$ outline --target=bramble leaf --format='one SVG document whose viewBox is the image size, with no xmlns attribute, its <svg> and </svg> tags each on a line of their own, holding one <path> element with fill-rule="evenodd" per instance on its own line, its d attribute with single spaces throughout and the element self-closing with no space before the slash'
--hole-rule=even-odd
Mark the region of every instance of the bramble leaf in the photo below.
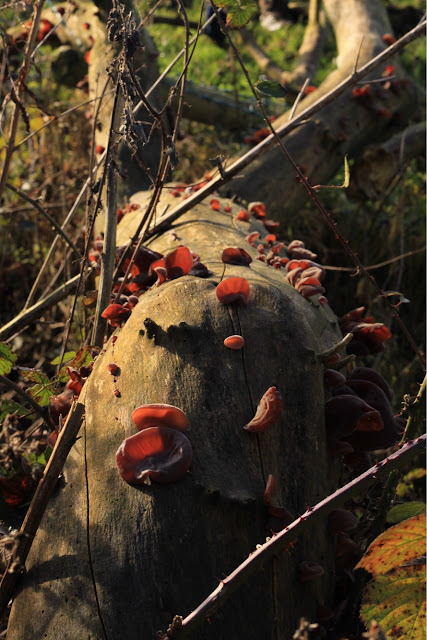
<svg viewBox="0 0 427 640">
<path fill-rule="evenodd" d="M 369 624 L 372 620 L 376 620 L 388 637 L 394 640 L 423 640 L 426 634 L 425 593 L 426 584 L 425 575 L 425 564 L 415 564 L 396 568 L 383 575 L 377 575 L 375 579 L 370 582 L 364 592 L 361 610 L 361 616 L 365 623 Z"/>
<path fill-rule="evenodd" d="M 230 29 L 239 29 L 245 26 L 257 11 L 257 6 L 254 0 L 220 0 L 215 4 L 219 7 L 228 9 L 226 24 Z"/>
<path fill-rule="evenodd" d="M 47 376 L 39 370 L 20 368 L 21 375 L 28 380 L 36 383 L 34 386 L 27 389 L 28 394 L 42 406 L 47 406 L 49 402 L 49 398 L 56 393 L 56 391 L 53 384 Z"/>
<path fill-rule="evenodd" d="M 13 365 L 17 359 L 17 355 L 13 352 L 11 348 L 8 344 L 4 342 L 0 342 L 0 374 L 5 375 L 9 374 L 12 369 Z"/>
<path fill-rule="evenodd" d="M 274 81 L 270 79 L 264 75 L 260 75 L 259 79 L 255 85 L 256 90 L 264 95 L 277 98 L 281 97 L 285 97 L 287 93 L 287 89 L 279 83 Z"/>
<path fill-rule="evenodd" d="M 374 576 L 383 574 L 415 558 L 422 556 L 425 552 L 425 540 L 426 516 L 425 513 L 406 520 L 390 528 L 375 539 L 368 549 L 364 556 L 356 566 L 356 568 L 362 568 L 369 572 Z"/>
<path fill-rule="evenodd" d="M 408 502 L 394 506 L 387 512 L 387 522 L 390 524 L 397 524 L 405 520 L 414 516 L 422 514 L 426 512 L 426 504 L 422 502 Z"/>
<path fill-rule="evenodd" d="M 68 363 L 74 358 L 76 357 L 76 352 L 74 351 L 70 351 L 63 354 L 62 362 L 64 365 Z M 60 363 L 61 361 L 61 356 L 59 355 L 50 362 L 50 364 L 55 365 Z"/>
<path fill-rule="evenodd" d="M 0 413 L 0 420 L 3 420 L 7 414 L 13 414 L 19 416 L 27 415 L 30 411 L 29 409 L 19 403 L 12 400 L 3 400 L 1 404 Z"/>
</svg>

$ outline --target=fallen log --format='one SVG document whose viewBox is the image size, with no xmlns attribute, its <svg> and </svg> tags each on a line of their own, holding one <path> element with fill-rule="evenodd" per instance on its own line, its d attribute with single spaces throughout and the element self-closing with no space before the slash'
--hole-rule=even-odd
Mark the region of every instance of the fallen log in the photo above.
<svg viewBox="0 0 427 640">
<path fill-rule="evenodd" d="M 341 335 L 333 312 L 314 298 L 305 299 L 287 282 L 284 272 L 256 260 L 257 252 L 244 240 L 248 232 L 262 229 L 260 222 L 248 223 L 235 219 L 240 207 L 232 203 L 230 212 L 224 212 L 225 201 L 220 199 L 221 211 L 214 211 L 205 201 L 184 215 L 172 226 L 181 243 L 197 253 L 213 275 L 204 279 L 188 275 L 154 286 L 142 295 L 125 325 L 116 331 L 97 360 L 86 388 L 86 421 L 68 459 L 54 498 L 48 507 L 30 553 L 20 589 L 12 608 L 7 638 L 56 638 L 127 639 L 154 638 L 157 630 L 165 629 L 175 614 L 187 615 L 229 572 L 272 533 L 263 496 L 269 473 L 277 479 L 280 504 L 297 516 L 337 487 L 337 469 L 327 450 L 324 426 L 323 366 L 316 354 L 338 341 Z M 252 638 L 289 638 L 301 614 L 314 618 L 317 604 L 333 588 L 332 541 L 322 526 L 314 535 L 299 538 L 291 552 L 273 559 L 192 637 L 209 639 Z M 193 448 L 193 461 L 188 475 L 173 484 L 128 485 L 119 477 L 114 456 L 123 439 L 137 432 L 130 416 L 137 406 L 158 402 L 179 406 L 189 418 L 187 434 Z M 264 392 L 274 385 L 283 397 L 283 415 L 264 433 L 250 433 L 242 428 L 250 421 Z M 250 284 L 250 299 L 247 306 L 221 305 L 216 294 L 217 283 L 231 276 L 243 276 Z M 317 583 L 304 584 L 298 580 L 296 568 L 304 559 L 322 563 L 326 573 Z M 243 246 L 254 259 L 250 266 L 225 265 L 221 259 L 223 248 Z M 166 233 L 150 242 L 150 248 L 164 254 L 177 247 L 176 236 Z M 138 222 L 139 210 L 126 215 L 119 227 L 119 243 L 125 242 Z M 244 337 L 244 349 L 236 351 L 225 348 L 223 340 L 234 333 Z M 114 378 L 107 368 L 112 362 L 120 368 Z"/>
</svg>

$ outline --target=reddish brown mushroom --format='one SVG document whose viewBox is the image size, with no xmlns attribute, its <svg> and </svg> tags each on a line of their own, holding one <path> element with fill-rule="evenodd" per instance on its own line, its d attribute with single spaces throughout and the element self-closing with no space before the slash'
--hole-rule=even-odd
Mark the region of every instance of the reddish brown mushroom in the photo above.
<svg viewBox="0 0 427 640">
<path fill-rule="evenodd" d="M 331 535 L 335 535 L 341 532 L 346 532 L 350 531 L 356 527 L 358 523 L 358 518 L 351 512 L 347 510 L 343 509 L 337 509 L 329 513 L 328 520 L 328 531 Z"/>
<path fill-rule="evenodd" d="M 234 350 L 239 350 L 243 348 L 244 344 L 244 340 L 242 336 L 238 335 L 231 335 L 224 340 L 224 345 L 228 348 Z"/>
<path fill-rule="evenodd" d="M 250 290 L 249 287 L 249 283 L 245 278 L 239 277 L 231 277 L 221 281 L 216 290 L 216 294 L 219 301 L 223 304 L 230 304 L 235 303 L 243 305 L 247 305 L 249 301 Z"/>
<path fill-rule="evenodd" d="M 150 427 L 124 440 L 116 453 L 116 463 L 121 477 L 129 484 L 143 484 L 147 478 L 160 483 L 169 483 L 184 478 L 192 462 L 192 448 L 188 439 L 182 432 L 165 427 Z"/>
<path fill-rule="evenodd" d="M 188 425 L 188 420 L 184 412 L 177 407 L 169 404 L 158 403 L 144 405 L 135 409 L 132 414 L 132 419 L 134 423 L 139 431 L 152 427 L 158 427 L 163 426 L 182 431 L 186 429 Z"/>
<path fill-rule="evenodd" d="M 131 309 L 126 309 L 120 304 L 111 304 L 101 313 L 102 317 L 106 319 L 112 327 L 118 327 L 127 320 L 131 313 Z"/>
<path fill-rule="evenodd" d="M 180 245 L 174 250 L 166 255 L 164 259 L 168 278 L 173 279 L 177 277 L 178 269 L 183 270 L 178 275 L 187 275 L 193 265 L 193 258 L 191 252 L 187 247 Z"/>
<path fill-rule="evenodd" d="M 298 567 L 298 572 L 300 581 L 304 582 L 308 582 L 313 580 L 324 575 L 324 569 L 317 563 L 310 561 L 303 561 Z"/>
<path fill-rule="evenodd" d="M 393 392 L 386 381 L 384 379 L 378 372 L 371 368 L 367 367 L 357 367 L 350 372 L 349 380 L 357 379 L 362 380 L 366 380 L 375 384 L 385 393 L 389 401 L 392 401 L 393 397 Z"/>
<path fill-rule="evenodd" d="M 283 411 L 283 401 L 280 393 L 275 386 L 271 386 L 264 394 L 260 401 L 254 418 L 246 425 L 244 427 L 247 431 L 259 433 L 264 432 L 269 427 L 279 420 Z"/>
<path fill-rule="evenodd" d="M 338 395 L 327 401 L 325 407 L 326 428 L 328 437 L 340 440 L 344 438 L 346 440 L 355 430 L 364 431 L 379 431 L 384 428 L 380 413 L 356 395 L 344 393 L 343 395 Z"/>
<path fill-rule="evenodd" d="M 226 264 L 231 264 L 235 265 L 248 266 L 252 261 L 251 256 L 242 248 L 235 248 L 229 247 L 224 250 L 222 254 L 222 262 Z"/>
<path fill-rule="evenodd" d="M 273 475 L 269 474 L 263 498 L 268 510 L 268 514 L 274 518 L 281 521 L 281 525 L 285 526 L 294 521 L 294 518 L 288 510 L 278 505 L 278 489 L 277 482 Z"/>
</svg>

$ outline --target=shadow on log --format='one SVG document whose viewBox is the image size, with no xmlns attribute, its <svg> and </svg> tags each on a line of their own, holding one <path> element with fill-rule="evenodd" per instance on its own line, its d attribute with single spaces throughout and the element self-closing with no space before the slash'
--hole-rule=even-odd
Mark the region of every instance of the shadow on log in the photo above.
<svg viewBox="0 0 427 640">
<path fill-rule="evenodd" d="M 232 213 L 215 212 L 204 202 L 183 216 L 173 228 L 181 243 L 198 253 L 213 275 L 206 279 L 184 276 L 147 291 L 141 298 L 124 327 L 116 331 L 116 344 L 110 340 L 97 360 L 87 386 L 85 425 L 72 451 L 32 547 L 20 591 L 13 604 L 7 639 L 38 638 L 73 640 L 77 638 L 138 640 L 155 637 L 156 630 L 165 629 L 175 614 L 186 615 L 270 533 L 263 495 L 269 473 L 277 478 L 281 504 L 297 516 L 337 487 L 336 471 L 325 446 L 323 368 L 315 354 L 336 343 L 340 336 L 336 318 L 329 308 L 303 298 L 286 281 L 284 273 L 254 259 L 250 267 L 223 265 L 220 255 L 226 246 L 244 246 L 255 259 L 257 253 L 243 240 L 248 232 L 261 225 L 236 221 L 237 205 L 232 205 Z M 332 543 L 324 527 L 275 559 L 229 600 L 193 637 L 203 640 L 290 638 L 301 615 L 315 618 L 317 604 L 333 587 Z M 162 401 L 180 407 L 189 419 L 187 434 L 193 448 L 193 463 L 186 477 L 172 485 L 129 486 L 118 475 L 114 456 L 123 439 L 137 432 L 130 417 L 136 406 Z M 282 394 L 284 410 L 280 421 L 263 434 L 250 433 L 241 428 L 250 421 L 264 392 L 274 384 Z M 250 301 L 246 307 L 220 305 L 214 288 L 225 276 L 243 275 L 250 283 Z M 321 563 L 326 574 L 315 583 L 299 584 L 296 568 L 303 559 Z M 128 239 L 141 211 L 130 212 L 119 226 L 119 243 Z M 164 253 L 178 246 L 169 233 L 150 242 L 150 247 Z M 227 350 L 222 341 L 231 334 L 241 334 L 246 342 L 242 351 Z M 121 370 L 115 381 L 106 366 L 113 361 Z"/>
</svg>

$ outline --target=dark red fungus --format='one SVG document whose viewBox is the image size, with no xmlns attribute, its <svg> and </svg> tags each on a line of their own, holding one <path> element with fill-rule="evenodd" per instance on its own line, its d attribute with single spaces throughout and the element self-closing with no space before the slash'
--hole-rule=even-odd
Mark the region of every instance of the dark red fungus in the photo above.
<svg viewBox="0 0 427 640">
<path fill-rule="evenodd" d="M 345 385 L 346 381 L 345 376 L 341 373 L 333 369 L 325 369 L 324 374 L 326 386 L 331 389 Z"/>
<path fill-rule="evenodd" d="M 150 427 L 158 427 L 163 426 L 182 431 L 186 429 L 188 425 L 188 421 L 184 412 L 177 407 L 169 404 L 158 403 L 144 405 L 135 409 L 132 414 L 132 419 L 138 430 L 143 430 Z"/>
<path fill-rule="evenodd" d="M 384 379 L 377 371 L 371 368 L 367 367 L 357 367 L 352 370 L 349 376 L 349 380 L 358 379 L 367 380 L 377 385 L 386 395 L 390 402 L 393 398 L 393 392 L 386 381 Z"/>
<path fill-rule="evenodd" d="M 150 427 L 139 432 L 123 441 L 116 454 L 116 463 L 121 477 L 129 484 L 143 484 L 147 478 L 160 483 L 169 483 L 184 478 L 192 462 L 192 448 L 188 439 L 182 432 L 166 427 Z"/>
<path fill-rule="evenodd" d="M 317 563 L 309 561 L 303 561 L 298 567 L 298 572 L 300 581 L 304 582 L 308 582 L 313 580 L 324 575 L 324 571 L 322 567 Z"/>
<path fill-rule="evenodd" d="M 110 374 L 114 376 L 116 375 L 119 370 L 119 368 L 117 364 L 113 363 L 109 363 L 107 366 L 107 368 Z"/>
<path fill-rule="evenodd" d="M 294 518 L 287 509 L 279 506 L 278 501 L 278 489 L 277 482 L 273 475 L 269 474 L 266 487 L 264 494 L 264 502 L 267 507 L 268 513 L 272 517 L 281 521 L 281 529 L 285 524 L 289 524 L 294 521 Z"/>
<path fill-rule="evenodd" d="M 175 270 L 179 267 L 182 271 L 181 275 L 185 275 L 188 274 L 193 265 L 193 259 L 192 255 L 190 251 L 187 247 L 181 245 L 171 252 L 166 255 L 164 259 L 168 278 L 173 279 L 171 276 Z"/>
<path fill-rule="evenodd" d="M 222 254 L 222 262 L 228 264 L 247 266 L 252 262 L 251 256 L 242 248 L 230 248 L 225 248 Z"/>
<path fill-rule="evenodd" d="M 48 411 L 52 422 L 55 426 L 59 424 L 59 419 L 61 415 L 63 419 L 66 417 L 71 407 L 74 397 L 74 393 L 72 389 L 67 389 L 59 395 L 50 396 L 49 401 L 49 407 Z"/>
<path fill-rule="evenodd" d="M 194 262 L 192 267 L 189 272 L 189 275 L 196 276 L 194 277 L 206 278 L 214 274 L 206 267 L 206 265 L 200 262 Z"/>
<path fill-rule="evenodd" d="M 280 393 L 275 386 L 271 386 L 263 395 L 259 403 L 254 418 L 243 428 L 249 431 L 259 433 L 264 432 L 269 427 L 279 420 L 283 411 L 283 401 Z"/>
<path fill-rule="evenodd" d="M 380 413 L 356 395 L 345 394 L 336 396 L 326 402 L 325 408 L 326 428 L 328 437 L 340 440 L 344 438 L 347 442 L 349 436 L 356 430 L 363 431 L 378 431 L 385 428 Z"/>
<path fill-rule="evenodd" d="M 255 241 L 256 239 L 260 237 L 260 233 L 256 231 L 254 231 L 247 235 L 245 239 L 248 243 L 252 245 Z"/>
<path fill-rule="evenodd" d="M 239 350 L 243 348 L 244 344 L 244 340 L 242 336 L 238 335 L 231 335 L 224 340 L 224 345 L 228 348 L 232 350 Z"/>
<path fill-rule="evenodd" d="M 220 211 L 221 207 L 220 203 L 218 199 L 213 198 L 213 199 L 210 200 L 210 204 L 211 208 L 212 209 L 216 211 Z"/>
<path fill-rule="evenodd" d="M 216 289 L 216 294 L 219 301 L 223 304 L 230 304 L 235 303 L 243 305 L 248 305 L 250 293 L 249 283 L 245 278 L 239 277 L 231 277 L 221 281 Z"/>
<path fill-rule="evenodd" d="M 250 220 L 250 215 L 248 211 L 244 210 L 240 210 L 237 215 L 237 219 L 241 221 L 246 221 L 246 222 Z"/>
<path fill-rule="evenodd" d="M 131 309 L 126 309 L 120 304 L 114 304 L 109 305 L 102 313 L 102 317 L 108 320 L 109 324 L 113 327 L 119 327 L 127 320 L 131 313 Z"/>
<path fill-rule="evenodd" d="M 266 216 L 266 208 L 264 203 L 262 202 L 251 202 L 248 207 L 248 211 L 253 214 L 256 218 L 260 219 L 264 219 Z"/>
<path fill-rule="evenodd" d="M 335 535 L 341 532 L 346 532 L 350 531 L 356 527 L 358 523 L 358 518 L 351 512 L 347 510 L 343 509 L 337 509 L 329 513 L 328 520 L 328 526 L 327 524 L 328 531 L 331 535 Z"/>
<path fill-rule="evenodd" d="M 262 222 L 264 226 L 269 233 L 275 233 L 280 225 L 280 222 L 272 221 L 274 220 L 264 218 L 263 220 L 262 218 Z"/>
</svg>

